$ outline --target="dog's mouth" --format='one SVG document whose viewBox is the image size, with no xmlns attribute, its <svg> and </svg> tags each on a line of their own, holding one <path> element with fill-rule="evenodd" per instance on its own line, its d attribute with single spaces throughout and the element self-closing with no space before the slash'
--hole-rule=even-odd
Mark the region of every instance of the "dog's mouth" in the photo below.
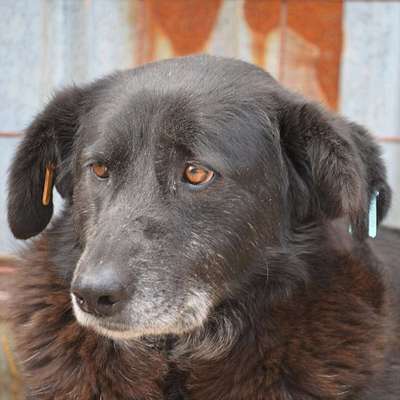
<svg viewBox="0 0 400 400">
<path fill-rule="evenodd" d="M 76 296 L 71 295 L 72 301 L 73 311 L 78 322 L 81 325 L 92 329 L 98 333 L 108 337 L 122 339 L 126 339 L 135 338 L 141 335 L 126 324 L 119 322 L 112 321 L 97 317 L 89 313 L 82 310 L 79 306 L 75 297 Z"/>
<path fill-rule="evenodd" d="M 105 323 L 100 321 L 95 325 L 91 326 L 94 330 L 100 334 L 110 338 L 117 339 L 134 339 L 140 337 L 144 335 L 144 333 L 140 333 L 136 330 L 124 325 L 120 324 L 110 323 Z"/>
<path fill-rule="evenodd" d="M 128 332 L 130 329 L 130 327 L 126 325 L 122 324 L 113 323 L 101 321 L 98 322 L 98 327 L 102 329 L 109 330 L 107 331 L 119 333 Z"/>
<path fill-rule="evenodd" d="M 111 322 L 93 316 L 89 314 L 83 315 L 78 312 L 75 312 L 77 320 L 81 325 L 93 330 L 100 335 L 113 339 L 122 340 L 128 340 L 137 339 L 146 336 L 152 336 L 166 334 L 177 331 L 174 325 L 158 325 L 148 324 L 141 326 L 137 325 L 135 326 L 131 326 L 127 324 Z"/>
<path fill-rule="evenodd" d="M 165 308 L 161 311 L 159 309 L 153 313 L 141 314 L 135 316 L 128 313 L 125 321 L 121 316 L 113 318 L 107 318 L 99 317 L 84 311 L 79 306 L 74 295 L 71 295 L 74 314 L 79 324 L 93 330 L 101 335 L 116 339 L 133 339 L 145 336 L 154 336 L 168 334 L 176 334 L 178 335 L 189 332 L 201 326 L 207 318 L 211 304 L 205 294 L 199 292 L 194 296 L 190 296 L 185 303 L 175 310 Z"/>
</svg>

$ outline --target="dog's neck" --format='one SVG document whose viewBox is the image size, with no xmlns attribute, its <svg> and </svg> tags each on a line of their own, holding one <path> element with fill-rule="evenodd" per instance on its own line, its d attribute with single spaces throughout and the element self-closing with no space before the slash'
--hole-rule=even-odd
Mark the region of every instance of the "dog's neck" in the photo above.
<svg viewBox="0 0 400 400">
<path fill-rule="evenodd" d="M 367 245 L 358 251 L 354 250 L 353 254 L 360 253 L 360 258 L 326 249 L 325 254 L 328 274 L 321 275 L 321 271 L 316 270 L 314 265 L 308 264 L 308 273 L 314 276 L 305 284 L 296 285 L 291 292 L 279 292 L 279 287 L 272 288 L 257 275 L 252 283 L 252 290 L 217 307 L 203 328 L 179 339 L 169 353 L 169 358 L 185 378 L 185 387 L 189 388 L 189 398 L 194 399 L 266 398 L 277 399 L 348 398 L 350 388 L 365 385 L 376 370 L 383 366 L 388 328 L 385 322 L 386 315 L 383 283 L 373 265 L 366 265 L 364 260 L 374 260 L 373 254 L 363 258 L 362 252 L 369 252 Z M 308 371 L 320 371 L 312 374 Z"/>
</svg>

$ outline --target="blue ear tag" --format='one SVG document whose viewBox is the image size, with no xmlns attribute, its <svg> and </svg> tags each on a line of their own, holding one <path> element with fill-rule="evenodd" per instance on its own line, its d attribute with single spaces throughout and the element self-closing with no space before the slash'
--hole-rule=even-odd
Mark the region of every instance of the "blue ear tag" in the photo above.
<svg viewBox="0 0 400 400">
<path fill-rule="evenodd" d="M 369 207 L 368 222 L 368 233 L 369 237 L 374 238 L 376 237 L 377 233 L 377 197 L 379 196 L 379 192 L 375 191 L 372 195 Z M 350 224 L 349 229 L 349 233 L 352 234 L 352 228 Z"/>
<path fill-rule="evenodd" d="M 369 237 L 374 238 L 376 237 L 377 233 L 377 197 L 379 196 L 379 192 L 375 191 L 373 194 L 370 202 L 368 220 L 368 231 Z"/>
</svg>

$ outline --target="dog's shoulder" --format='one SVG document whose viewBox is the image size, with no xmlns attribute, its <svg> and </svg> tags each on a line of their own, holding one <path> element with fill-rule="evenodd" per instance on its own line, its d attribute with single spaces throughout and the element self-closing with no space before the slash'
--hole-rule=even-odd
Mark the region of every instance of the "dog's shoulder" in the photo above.
<svg viewBox="0 0 400 400">
<path fill-rule="evenodd" d="M 197 350 L 192 341 L 185 357 L 178 360 L 178 366 L 187 372 L 187 385 L 193 389 L 191 395 L 193 399 L 268 398 L 274 399 L 349 398 L 366 398 L 374 393 L 399 393 L 395 377 L 399 367 L 400 355 L 398 347 L 398 323 L 393 315 L 393 298 L 384 274 L 384 267 L 367 244 L 342 254 L 333 248 L 326 249 L 324 262 L 313 254 L 315 269 L 307 287 L 265 306 L 256 302 L 255 298 L 262 298 L 263 284 L 254 283 L 253 291 L 259 290 L 251 304 L 227 305 L 225 326 L 207 327 L 209 349 L 204 338 Z M 236 327 L 241 326 L 244 335 L 234 336 L 229 326 Z M 213 340 L 213 333 L 220 328 L 220 333 L 214 336 L 224 340 Z"/>
</svg>

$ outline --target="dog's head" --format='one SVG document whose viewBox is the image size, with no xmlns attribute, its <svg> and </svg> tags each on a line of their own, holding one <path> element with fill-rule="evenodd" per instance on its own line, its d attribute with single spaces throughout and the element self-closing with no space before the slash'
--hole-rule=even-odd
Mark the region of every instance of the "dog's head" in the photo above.
<svg viewBox="0 0 400 400">
<path fill-rule="evenodd" d="M 71 289 L 74 308 L 78 321 L 113 337 L 130 337 L 144 334 L 179 333 L 192 330 L 203 323 L 212 307 L 242 287 L 255 270 L 268 272 L 268 250 L 285 248 L 293 230 L 310 223 L 324 224 L 343 216 L 351 223 L 355 240 L 365 240 L 368 203 L 374 191 L 379 191 L 378 219 L 385 215 L 389 204 L 390 194 L 378 149 L 366 131 L 285 90 L 263 70 L 243 62 L 206 56 L 195 56 L 160 62 L 113 75 L 82 88 L 74 87 L 60 92 L 28 128 L 12 165 L 9 183 L 9 222 L 15 237 L 25 239 L 37 235 L 46 227 L 52 216 L 51 191 L 49 204 L 42 198 L 44 185 L 51 188 L 51 179 L 45 177 L 46 169 L 54 168 L 55 186 L 71 211 L 76 239 L 82 251 L 73 274 Z"/>
</svg>

